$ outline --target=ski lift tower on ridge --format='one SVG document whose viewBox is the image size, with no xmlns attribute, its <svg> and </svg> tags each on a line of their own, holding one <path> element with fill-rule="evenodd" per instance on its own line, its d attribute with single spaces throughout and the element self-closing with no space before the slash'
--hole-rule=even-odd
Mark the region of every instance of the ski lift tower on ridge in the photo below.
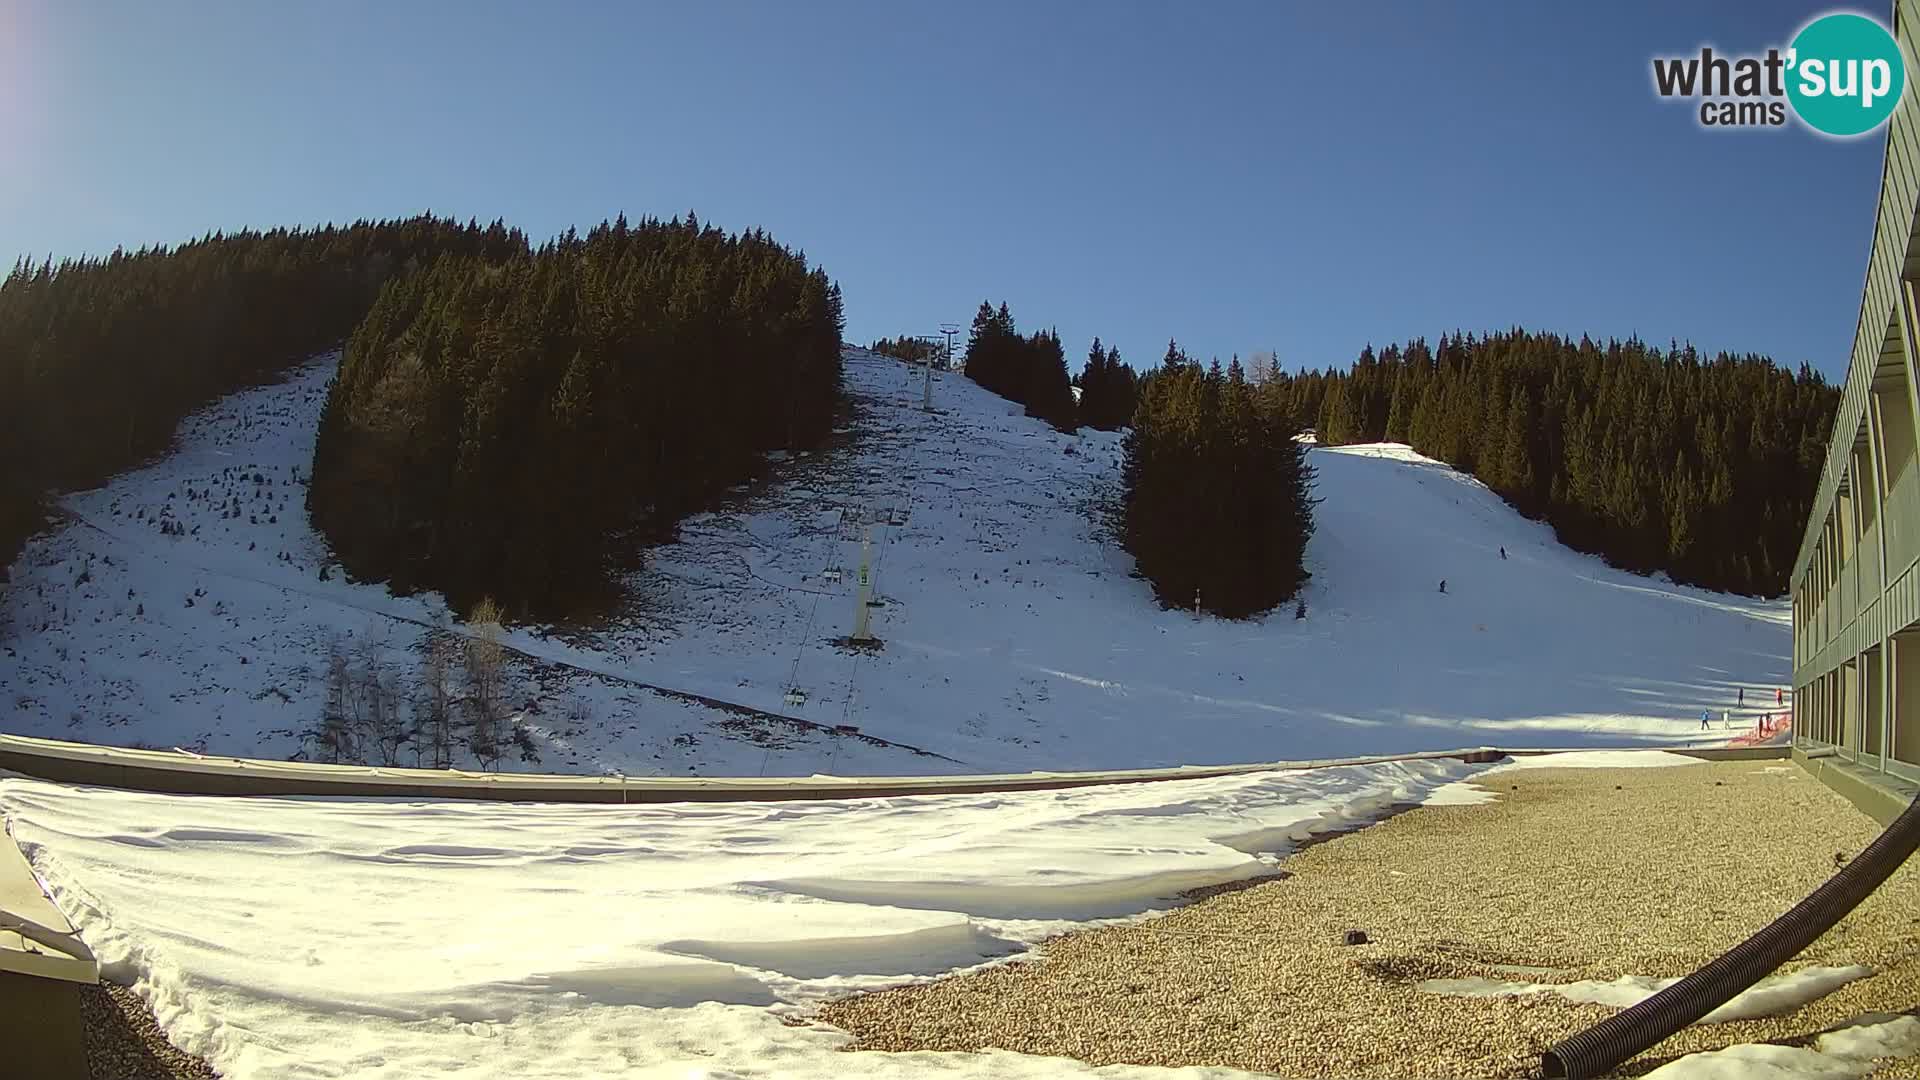
<svg viewBox="0 0 1920 1080">
<path fill-rule="evenodd" d="M 945 350 L 943 360 L 943 370 L 950 371 L 956 371 L 957 367 L 954 349 L 954 336 L 961 331 L 960 324 L 951 322 L 942 322 L 941 331 L 945 338 Z"/>
<path fill-rule="evenodd" d="M 922 412 L 931 412 L 931 375 L 935 365 L 936 354 L 940 347 L 940 339 L 930 335 L 923 335 L 916 339 L 925 346 L 924 359 L 925 368 L 923 389 Z"/>
</svg>

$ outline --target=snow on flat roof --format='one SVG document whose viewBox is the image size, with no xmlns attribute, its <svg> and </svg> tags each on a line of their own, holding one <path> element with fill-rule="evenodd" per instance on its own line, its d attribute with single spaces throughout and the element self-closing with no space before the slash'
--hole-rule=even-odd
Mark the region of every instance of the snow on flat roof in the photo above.
<svg viewBox="0 0 1920 1080">
<path fill-rule="evenodd" d="M 1363 823 L 1482 767 L 1442 759 L 1071 790 L 816 802 L 597 806 L 409 800 L 166 796 L 0 778 L 0 803 L 22 844 L 114 978 L 136 984 L 175 1044 L 204 1057 L 227 1078 L 432 1075 L 459 1061 L 464 1077 L 884 1077 L 1169 1076 L 1158 1069 L 1107 1069 L 1007 1054 L 842 1055 L 843 1035 L 781 1023 L 781 1011 L 845 992 L 908 982 L 1011 957 L 1062 929 L 1169 907 L 1180 890 L 1267 874 L 1278 855 L 1318 833 Z"/>
</svg>

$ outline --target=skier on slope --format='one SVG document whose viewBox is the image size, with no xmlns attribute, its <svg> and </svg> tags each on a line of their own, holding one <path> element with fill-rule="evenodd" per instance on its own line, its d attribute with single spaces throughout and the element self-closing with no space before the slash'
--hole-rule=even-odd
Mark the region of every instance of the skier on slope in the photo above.
<svg viewBox="0 0 1920 1080">
<path fill-rule="evenodd" d="M 1500 557 L 1503 561 L 1507 559 L 1507 555 L 1505 551 L 1504 546 L 1500 546 L 1499 551 Z"/>
<path fill-rule="evenodd" d="M 1440 579 L 1438 591 L 1442 594 L 1446 593 L 1446 579 Z"/>
</svg>

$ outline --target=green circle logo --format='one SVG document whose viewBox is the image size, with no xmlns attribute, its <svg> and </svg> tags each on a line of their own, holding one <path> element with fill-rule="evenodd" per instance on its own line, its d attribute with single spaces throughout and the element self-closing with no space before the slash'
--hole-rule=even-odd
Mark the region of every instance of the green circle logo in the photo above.
<svg viewBox="0 0 1920 1080">
<path fill-rule="evenodd" d="M 1863 15 L 1836 12 L 1816 19 L 1800 31 L 1791 44 L 1788 56 L 1788 98 L 1799 117 L 1815 130 L 1831 136 L 1850 137 L 1873 131 L 1886 121 L 1902 98 L 1905 82 L 1905 65 L 1898 43 L 1884 27 Z"/>
</svg>

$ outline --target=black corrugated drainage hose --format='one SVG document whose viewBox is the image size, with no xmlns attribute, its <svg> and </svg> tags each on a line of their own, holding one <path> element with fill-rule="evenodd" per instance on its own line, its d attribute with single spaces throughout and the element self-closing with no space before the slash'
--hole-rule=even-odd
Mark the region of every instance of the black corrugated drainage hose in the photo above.
<svg viewBox="0 0 1920 1080">
<path fill-rule="evenodd" d="M 1542 1057 L 1544 1076 L 1558 1080 L 1583 1080 L 1600 1075 L 1713 1011 L 1808 946 L 1864 900 L 1920 847 L 1920 797 L 1916 800 L 1870 845 L 1819 888 L 1759 932 L 1679 982 L 1596 1025 L 1552 1046 Z"/>
</svg>

